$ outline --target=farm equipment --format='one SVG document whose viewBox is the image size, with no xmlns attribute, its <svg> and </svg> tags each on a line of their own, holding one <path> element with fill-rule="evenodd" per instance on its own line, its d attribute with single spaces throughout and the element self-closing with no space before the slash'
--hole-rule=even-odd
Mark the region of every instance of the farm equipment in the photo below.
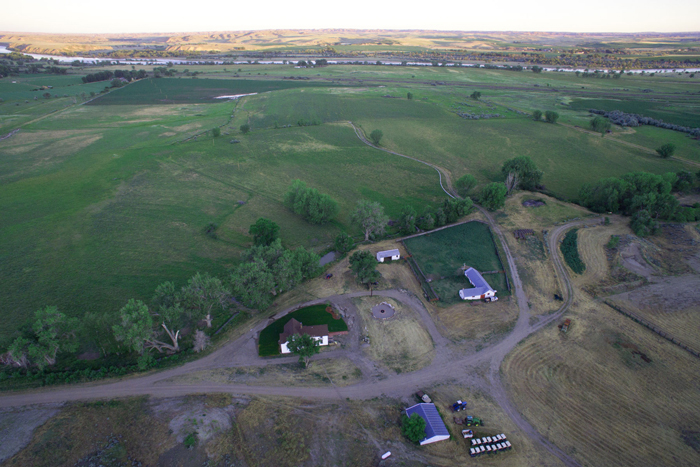
<svg viewBox="0 0 700 467">
<path fill-rule="evenodd" d="M 416 395 L 421 402 L 426 403 L 431 403 L 431 400 L 429 396 L 423 392 L 422 391 L 418 391 L 416 394 Z"/>
<path fill-rule="evenodd" d="M 473 438 L 474 435 L 472 430 L 470 429 L 465 429 L 461 432 L 463 436 L 463 438 L 467 439 L 472 438 Z"/>
<path fill-rule="evenodd" d="M 467 407 L 467 403 L 460 400 L 457 401 L 457 402 L 452 405 L 452 411 L 454 412 L 458 412 L 466 409 Z"/>
<path fill-rule="evenodd" d="M 566 319 L 562 325 L 560 326 L 560 330 L 565 333 L 567 332 L 571 323 L 571 321 L 570 319 Z"/>
<path fill-rule="evenodd" d="M 465 418 L 465 422 L 466 426 L 480 426 L 484 424 L 482 420 L 480 418 L 472 416 L 468 416 Z"/>
<path fill-rule="evenodd" d="M 332 273 L 328 273 L 325 275 L 325 279 L 327 280 L 333 277 L 333 274 Z"/>
<path fill-rule="evenodd" d="M 486 303 L 498 301 L 498 297 L 494 296 L 492 297 L 488 297 L 484 298 L 484 300 Z"/>
</svg>

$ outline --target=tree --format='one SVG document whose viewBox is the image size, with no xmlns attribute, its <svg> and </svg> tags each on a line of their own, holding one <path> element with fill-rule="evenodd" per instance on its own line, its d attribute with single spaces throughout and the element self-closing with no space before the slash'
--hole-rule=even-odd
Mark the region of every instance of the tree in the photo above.
<svg viewBox="0 0 700 467">
<path fill-rule="evenodd" d="M 676 147 L 673 143 L 668 143 L 663 145 L 656 149 L 656 152 L 663 158 L 670 158 L 675 152 Z"/>
<path fill-rule="evenodd" d="M 255 245 L 262 245 L 266 246 L 269 245 L 279 237 L 280 228 L 276 223 L 268 219 L 260 217 L 254 224 L 252 224 L 249 229 L 249 234 L 253 235 Z"/>
<path fill-rule="evenodd" d="M 640 210 L 632 216 L 630 226 L 637 236 L 642 237 L 653 235 L 658 231 L 659 226 L 657 221 L 651 217 L 650 213 L 646 210 Z"/>
<path fill-rule="evenodd" d="M 543 114 L 541 110 L 534 110 L 532 114 L 535 121 L 537 121 L 541 120 Z"/>
<path fill-rule="evenodd" d="M 402 416 L 402 434 L 412 442 L 417 444 L 425 438 L 426 421 L 416 413 L 414 413 L 409 417 L 404 414 Z"/>
<path fill-rule="evenodd" d="M 334 245 L 335 249 L 339 254 L 344 254 L 352 250 L 354 246 L 354 242 L 353 238 L 346 233 L 342 232 L 335 238 Z"/>
<path fill-rule="evenodd" d="M 544 70 L 540 67 L 538 66 L 534 66 L 530 69 L 535 73 L 539 73 L 538 74 L 542 72 Z"/>
<path fill-rule="evenodd" d="M 423 215 L 419 218 L 417 223 L 419 228 L 423 230 L 432 230 L 435 226 L 435 219 L 434 215 L 430 210 L 426 210 Z"/>
<path fill-rule="evenodd" d="M 482 188 L 480 199 L 480 203 L 488 210 L 493 211 L 504 207 L 507 190 L 505 184 L 497 182 L 493 182 Z"/>
<path fill-rule="evenodd" d="M 689 193 L 693 186 L 693 175 L 690 171 L 682 170 L 676 173 L 677 177 L 672 189 L 673 192 L 684 193 Z"/>
<path fill-rule="evenodd" d="M 545 119 L 548 123 L 552 123 L 555 124 L 559 118 L 559 114 L 557 112 L 551 111 L 549 111 L 549 110 L 545 112 Z"/>
<path fill-rule="evenodd" d="M 274 290 L 274 281 L 272 272 L 268 266 L 263 260 L 259 258 L 251 262 L 245 262 L 239 265 L 230 276 L 230 280 L 232 292 L 238 300 L 248 307 L 258 309 L 266 309 L 272 302 L 272 293 Z"/>
<path fill-rule="evenodd" d="M 477 91 L 475 91 L 470 95 L 470 99 L 471 98 L 475 100 L 479 100 L 481 96 L 481 92 Z"/>
<path fill-rule="evenodd" d="M 383 235 L 385 232 L 388 219 L 381 204 L 365 200 L 361 200 L 357 204 L 356 208 L 351 217 L 351 221 L 361 227 L 365 236 L 365 241 L 375 237 Z"/>
<path fill-rule="evenodd" d="M 292 183 L 284 197 L 284 205 L 297 214 L 301 215 L 304 219 L 313 224 L 325 224 L 334 218 L 339 210 L 338 203 L 329 196 L 318 192 L 315 188 L 308 188 L 305 182 L 297 179 Z"/>
<path fill-rule="evenodd" d="M 519 156 L 505 162 L 502 168 L 502 172 L 507 178 L 510 174 L 514 174 L 514 180 L 511 184 L 511 190 L 507 190 L 508 193 L 519 186 L 526 190 L 536 190 L 540 185 L 543 172 L 538 169 L 536 165 L 529 156 Z"/>
<path fill-rule="evenodd" d="M 476 178 L 470 174 L 466 174 L 456 180 L 455 184 L 457 188 L 459 195 L 463 196 L 467 196 L 475 187 L 477 183 Z"/>
<path fill-rule="evenodd" d="M 246 123 L 246 124 L 241 125 L 240 128 L 241 133 L 246 134 L 251 130 L 250 125 Z"/>
<path fill-rule="evenodd" d="M 408 235 L 412 234 L 416 232 L 416 220 L 417 214 L 415 210 L 412 206 L 405 206 L 402 211 L 401 215 L 399 219 L 399 228 L 402 233 Z"/>
<path fill-rule="evenodd" d="M 215 139 L 221 135 L 221 131 L 220 128 L 217 127 L 212 129 L 212 134 Z"/>
<path fill-rule="evenodd" d="M 372 142 L 376 145 L 379 145 L 381 140 L 383 136 L 383 132 L 381 130 L 375 129 L 370 134 L 370 138 Z"/>
<path fill-rule="evenodd" d="M 194 352 L 198 353 L 204 350 L 209 346 L 210 342 L 210 338 L 206 335 L 207 334 L 198 328 L 195 332 L 193 348 Z"/>
<path fill-rule="evenodd" d="M 153 320 L 148 308 L 142 301 L 138 300 L 130 299 L 127 304 L 119 312 L 120 320 L 120 324 L 114 325 L 113 330 L 115 337 L 118 341 L 124 342 L 128 349 L 134 351 L 140 355 L 144 354 L 147 348 L 146 343 L 152 335 Z"/>
<path fill-rule="evenodd" d="M 220 279 L 211 276 L 207 273 L 201 274 L 198 272 L 189 280 L 187 285 L 181 289 L 181 297 L 187 311 L 192 314 L 195 318 L 204 320 L 208 328 L 212 328 L 212 310 L 216 306 L 226 309 L 228 305 L 230 297 L 230 292 L 222 283 Z"/>
<path fill-rule="evenodd" d="M 412 100 L 413 98 L 413 94 L 410 92 L 407 93 L 407 98 L 408 100 Z"/>
<path fill-rule="evenodd" d="M 595 116 L 590 122 L 591 130 L 601 133 L 602 137 L 611 128 L 611 124 L 608 119 L 600 116 Z"/>
<path fill-rule="evenodd" d="M 358 281 L 363 284 L 367 284 L 371 292 L 373 283 L 379 280 L 381 276 L 377 270 L 376 272 L 377 261 L 370 251 L 358 251 L 354 253 L 351 256 L 349 260 L 351 270 L 355 275 Z"/>
<path fill-rule="evenodd" d="M 307 334 L 295 334 L 290 336 L 287 342 L 287 348 L 293 353 L 299 356 L 299 363 L 304 365 L 305 368 L 309 368 L 310 364 L 310 360 L 313 355 L 318 354 L 320 350 L 318 341 Z"/>
</svg>

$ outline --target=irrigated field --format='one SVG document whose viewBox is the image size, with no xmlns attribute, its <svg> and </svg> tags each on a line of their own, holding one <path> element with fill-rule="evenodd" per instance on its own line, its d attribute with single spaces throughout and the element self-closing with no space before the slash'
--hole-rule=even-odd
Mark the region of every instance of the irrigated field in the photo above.
<svg viewBox="0 0 700 467">
<path fill-rule="evenodd" d="M 510 295 L 506 283 L 504 268 L 498 257 L 488 226 L 480 222 L 473 221 L 433 233 L 405 240 L 404 242 L 442 302 L 450 304 L 461 302 L 458 293 L 460 289 L 473 287 L 464 275 L 463 266 L 472 267 L 483 273 L 490 285 L 498 291 L 499 296 Z"/>
</svg>

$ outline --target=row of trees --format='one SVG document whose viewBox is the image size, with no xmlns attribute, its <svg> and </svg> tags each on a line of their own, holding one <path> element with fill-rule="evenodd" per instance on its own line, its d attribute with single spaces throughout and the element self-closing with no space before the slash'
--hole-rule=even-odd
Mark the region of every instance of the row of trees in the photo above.
<svg viewBox="0 0 700 467">
<path fill-rule="evenodd" d="M 129 81 L 133 79 L 141 79 L 147 77 L 147 72 L 142 69 L 140 70 L 117 70 L 111 71 L 107 70 L 89 74 L 83 77 L 82 78 L 83 83 L 87 83 L 111 80 L 114 78 L 123 78 Z"/>
<path fill-rule="evenodd" d="M 315 224 L 325 224 L 332 220 L 337 214 L 339 209 L 338 203 L 326 194 L 321 194 L 317 189 L 307 187 L 306 183 L 297 179 L 292 183 L 284 197 L 284 206 L 301 216 L 310 223 Z"/>
</svg>

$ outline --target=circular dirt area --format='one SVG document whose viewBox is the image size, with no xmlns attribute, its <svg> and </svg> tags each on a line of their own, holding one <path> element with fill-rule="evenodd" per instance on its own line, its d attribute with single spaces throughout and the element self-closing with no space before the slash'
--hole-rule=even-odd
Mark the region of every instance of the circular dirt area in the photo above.
<svg viewBox="0 0 700 467">
<path fill-rule="evenodd" d="M 372 315 L 377 319 L 386 319 L 391 318 L 395 314 L 395 310 L 392 305 L 385 302 L 382 302 L 372 308 Z"/>
</svg>

